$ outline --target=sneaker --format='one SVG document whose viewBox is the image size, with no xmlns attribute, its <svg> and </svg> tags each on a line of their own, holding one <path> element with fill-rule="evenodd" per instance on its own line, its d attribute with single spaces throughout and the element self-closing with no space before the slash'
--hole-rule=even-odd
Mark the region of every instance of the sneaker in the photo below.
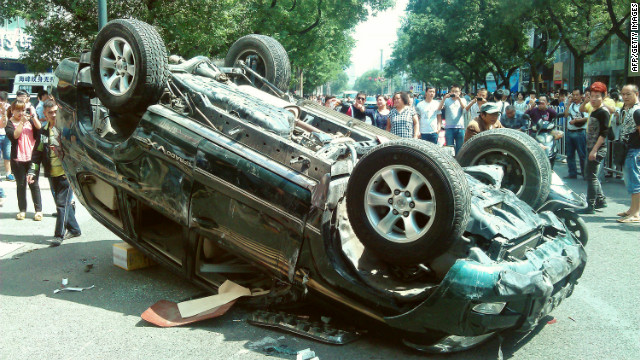
<svg viewBox="0 0 640 360">
<path fill-rule="evenodd" d="M 36 212 L 33 219 L 35 220 L 33 221 L 41 221 L 43 217 L 43 216 L 42 212 Z"/>
<path fill-rule="evenodd" d="M 60 245 L 64 240 L 63 238 L 59 237 L 54 237 L 54 238 L 47 241 L 50 243 L 50 247 L 56 247 Z"/>
<path fill-rule="evenodd" d="M 582 214 L 595 214 L 595 208 L 593 203 L 589 203 L 587 207 L 583 209 L 575 211 L 577 212 L 575 213 Z"/>
<path fill-rule="evenodd" d="M 16 219 L 19 220 L 24 220 L 26 217 L 26 213 L 24 212 L 20 212 L 16 215 Z"/>
<path fill-rule="evenodd" d="M 7 174 L 6 176 L 6 180 L 9 181 L 13 181 L 11 182 L 15 181 L 15 176 L 12 174 Z"/>
<path fill-rule="evenodd" d="M 65 235 L 64 236 L 64 240 L 65 240 L 81 236 L 81 233 L 74 233 L 67 231 Z"/>
<path fill-rule="evenodd" d="M 604 197 L 596 198 L 596 200 L 594 206 L 595 209 L 600 209 L 608 207 L 608 205 L 606 201 L 606 197 L 602 196 Z"/>
</svg>

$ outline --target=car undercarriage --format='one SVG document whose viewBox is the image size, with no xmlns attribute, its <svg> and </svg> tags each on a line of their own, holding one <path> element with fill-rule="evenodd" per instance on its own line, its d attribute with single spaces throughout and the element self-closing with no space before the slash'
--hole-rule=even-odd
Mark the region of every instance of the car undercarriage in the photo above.
<svg viewBox="0 0 640 360">
<path fill-rule="evenodd" d="M 510 329 L 529 330 L 571 293 L 587 262 L 583 245 L 552 211 L 535 211 L 545 198 L 528 204 L 504 183 L 505 168 L 495 165 L 462 166 L 438 146 L 419 141 L 400 139 L 382 130 L 316 104 L 295 99 L 286 93 L 288 57 L 276 40 L 253 36 L 232 48 L 223 67 L 202 56 L 188 60 L 167 56 L 162 40 L 151 26 L 135 20 L 114 20 L 100 33 L 92 50 L 62 62 L 56 71 L 55 97 L 60 108 L 58 124 L 63 165 L 78 198 L 97 221 L 168 268 L 213 292 L 227 279 L 265 294 L 246 301 L 267 309 L 312 300 L 368 320 L 401 335 L 409 347 L 432 352 L 458 351 L 474 346 L 498 332 Z M 521 181 L 521 188 L 536 187 L 536 194 L 549 194 L 550 176 Z M 496 136 L 509 136 L 540 156 L 528 139 L 498 131 Z"/>
</svg>

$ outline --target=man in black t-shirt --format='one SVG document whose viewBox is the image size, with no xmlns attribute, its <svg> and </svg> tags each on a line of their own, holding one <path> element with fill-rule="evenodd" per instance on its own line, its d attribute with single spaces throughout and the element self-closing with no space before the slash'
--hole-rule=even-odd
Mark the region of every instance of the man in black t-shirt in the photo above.
<svg viewBox="0 0 640 360">
<path fill-rule="evenodd" d="M 366 121 L 365 105 L 366 99 L 366 93 L 360 92 L 356 95 L 356 99 L 353 105 L 343 107 L 342 112 L 349 116 L 362 121 Z"/>
<path fill-rule="evenodd" d="M 591 113 L 588 121 L 586 138 L 587 142 L 588 161 L 585 167 L 585 172 L 584 176 L 587 183 L 587 197 L 588 207 L 582 212 L 588 214 L 594 214 L 596 209 L 607 207 L 606 199 L 602 190 L 601 184 L 597 177 L 601 164 L 607 153 L 606 142 L 610 119 L 610 115 L 603 102 L 607 92 L 606 85 L 600 82 L 594 82 L 590 88 L 591 92 L 590 103 L 594 109 Z"/>
</svg>

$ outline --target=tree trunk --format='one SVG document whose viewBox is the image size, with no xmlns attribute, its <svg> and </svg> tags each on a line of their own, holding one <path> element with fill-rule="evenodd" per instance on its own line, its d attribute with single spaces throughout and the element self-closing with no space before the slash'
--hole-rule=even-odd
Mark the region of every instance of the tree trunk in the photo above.
<svg viewBox="0 0 640 360">
<path fill-rule="evenodd" d="M 584 69 L 584 55 L 582 56 L 576 56 L 574 53 L 574 80 L 573 82 L 574 88 L 578 88 L 582 89 L 583 87 Z"/>
<path fill-rule="evenodd" d="M 538 79 L 538 75 L 536 67 L 531 64 L 530 65 L 530 85 L 532 84 L 534 85 L 530 88 L 538 92 L 539 92 Z"/>
<path fill-rule="evenodd" d="M 303 69 L 301 68 L 299 68 L 299 86 L 300 96 L 303 97 L 304 97 L 304 89 L 303 82 L 304 84 L 303 73 Z"/>
</svg>

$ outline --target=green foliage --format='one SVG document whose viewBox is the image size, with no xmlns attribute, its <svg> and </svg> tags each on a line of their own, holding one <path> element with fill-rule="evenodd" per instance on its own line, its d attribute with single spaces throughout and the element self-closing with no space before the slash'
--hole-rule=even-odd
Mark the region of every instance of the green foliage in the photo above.
<svg viewBox="0 0 640 360">
<path fill-rule="evenodd" d="M 293 67 L 304 70 L 305 87 L 312 88 L 332 80 L 350 64 L 350 53 L 354 43 L 351 33 L 355 26 L 373 13 L 390 8 L 395 0 L 269 0 L 109 0 L 108 5 L 108 19 L 133 17 L 148 22 L 157 27 L 165 41 L 169 52 L 188 57 L 199 55 L 214 57 L 224 57 L 231 44 L 239 37 L 252 33 L 270 35 L 280 41 L 288 52 Z M 33 49 L 22 59 L 33 71 L 42 71 L 55 66 L 61 59 L 78 55 L 81 50 L 90 48 L 97 33 L 97 4 L 95 0 L 57 0 L 53 1 L 31 0 L 9 1 L 0 1 L 0 20 L 20 16 L 30 21 L 30 25 L 25 30 L 33 36 Z"/>
<path fill-rule="evenodd" d="M 517 68 L 529 63 L 533 74 L 538 69 L 551 64 L 551 55 L 562 40 L 577 58 L 580 54 L 592 54 L 613 32 L 619 36 L 623 32 L 617 31 L 628 17 L 628 0 L 581 0 L 563 1 L 541 0 L 410 0 L 407 15 L 399 32 L 399 37 L 394 47 L 391 62 L 386 70 L 387 74 L 406 71 L 414 78 L 431 82 L 435 84 L 452 80 L 468 84 L 475 82 L 484 83 L 486 73 L 491 72 L 499 85 L 506 85 L 507 80 Z M 582 82 L 581 72 L 575 82 Z"/>
<path fill-rule="evenodd" d="M 564 2 L 557 2 L 546 0 L 552 22 L 556 28 L 563 36 L 562 40 L 574 57 L 575 68 L 574 77 L 574 86 L 581 86 L 583 79 L 583 64 L 585 57 L 593 54 L 604 45 L 613 34 L 624 35 L 620 38 L 624 41 L 626 36 L 621 31 L 625 22 L 630 17 L 630 9 L 628 0 L 609 0 L 605 2 L 598 0 L 587 0 Z M 607 5 L 611 6 L 610 12 Z"/>
<path fill-rule="evenodd" d="M 349 81 L 349 77 L 346 72 L 343 71 L 337 75 L 335 79 L 334 79 L 329 82 L 332 94 L 335 95 L 340 93 L 344 90 L 346 90 Z"/>
<path fill-rule="evenodd" d="M 384 78 L 384 73 L 380 70 L 374 69 L 367 71 L 357 78 L 355 82 L 354 89 L 358 91 L 364 91 L 369 95 L 373 95 L 383 93 L 386 88 L 388 83 L 386 78 Z M 386 81 L 379 81 L 381 77 Z"/>
<path fill-rule="evenodd" d="M 483 82 L 486 72 L 492 72 L 499 83 L 505 83 L 510 75 L 523 64 L 528 40 L 526 31 L 528 23 L 525 19 L 530 18 L 529 8 L 521 4 L 515 7 L 513 0 L 434 0 L 427 2 L 416 0 L 410 0 L 408 7 L 408 14 L 400 30 L 399 40 L 395 45 L 390 70 L 406 69 L 414 78 L 426 80 L 437 85 L 444 85 L 448 82 L 459 82 L 468 84 L 475 81 Z"/>
</svg>

